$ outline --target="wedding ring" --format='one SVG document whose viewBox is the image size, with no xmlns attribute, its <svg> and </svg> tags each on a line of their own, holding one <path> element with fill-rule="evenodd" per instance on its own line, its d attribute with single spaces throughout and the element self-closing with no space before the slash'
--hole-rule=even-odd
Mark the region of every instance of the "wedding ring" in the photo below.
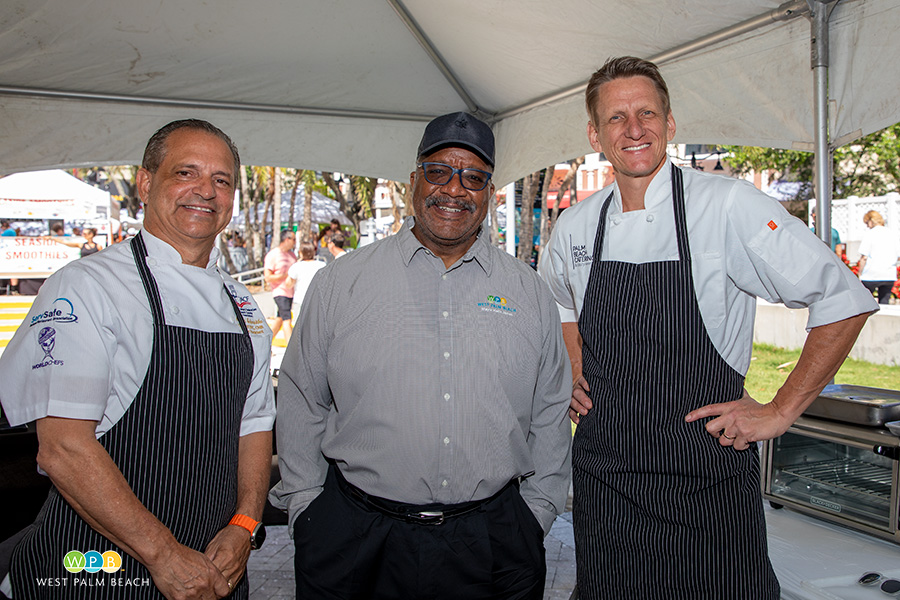
<svg viewBox="0 0 900 600">
<path fill-rule="evenodd" d="M 723 430 L 721 435 L 727 439 L 732 440 L 736 439 L 736 436 L 732 437 L 727 435 Z"/>
</svg>

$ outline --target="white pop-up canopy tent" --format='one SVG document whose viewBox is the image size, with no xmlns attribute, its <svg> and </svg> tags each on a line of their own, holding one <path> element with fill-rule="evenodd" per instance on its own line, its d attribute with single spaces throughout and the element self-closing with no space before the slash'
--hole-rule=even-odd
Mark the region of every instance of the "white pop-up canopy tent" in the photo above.
<svg viewBox="0 0 900 600">
<path fill-rule="evenodd" d="M 401 180 L 407 179 L 424 123 L 436 115 L 459 110 L 474 111 L 492 123 L 498 140 L 496 183 L 503 184 L 549 164 L 588 152 L 582 91 L 589 74 L 609 56 L 628 54 L 657 60 L 670 84 L 679 142 L 744 144 L 812 150 L 819 130 L 823 150 L 900 121 L 896 84 L 900 79 L 900 0 L 667 0 L 302 0 L 136 1 L 5 0 L 0 12 L 0 173 L 38 168 L 138 162 L 149 134 L 169 120 L 191 116 L 210 119 L 237 140 L 244 163 L 342 171 Z M 814 88 L 810 54 L 831 59 L 827 79 L 830 115 L 825 118 L 825 61 L 817 60 L 819 88 Z"/>
<path fill-rule="evenodd" d="M 110 193 L 85 183 L 62 170 L 49 170 L 13 174 L 0 179 L 0 217 L 8 220 L 29 219 L 56 219 L 84 221 L 107 218 L 110 204 Z"/>
</svg>

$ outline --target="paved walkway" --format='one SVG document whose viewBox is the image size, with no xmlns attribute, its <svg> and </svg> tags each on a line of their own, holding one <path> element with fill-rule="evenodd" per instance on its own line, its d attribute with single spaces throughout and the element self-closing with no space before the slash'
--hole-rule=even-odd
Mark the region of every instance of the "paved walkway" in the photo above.
<svg viewBox="0 0 900 600">
<path fill-rule="evenodd" d="M 294 600 L 293 545 L 286 526 L 267 527 L 267 540 L 263 548 L 252 553 L 248 566 L 250 582 L 250 600 Z M 574 543 L 571 520 L 571 512 L 567 512 L 557 518 L 545 541 L 547 572 L 544 600 L 568 600 L 574 587 L 575 579 Z"/>
</svg>

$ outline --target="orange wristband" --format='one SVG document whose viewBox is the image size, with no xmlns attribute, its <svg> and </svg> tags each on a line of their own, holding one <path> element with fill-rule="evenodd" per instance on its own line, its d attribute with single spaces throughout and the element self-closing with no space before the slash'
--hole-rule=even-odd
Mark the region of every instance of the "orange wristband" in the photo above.
<svg viewBox="0 0 900 600">
<path fill-rule="evenodd" d="M 259 523 L 253 519 L 245 515 L 240 514 L 236 514 L 229 523 L 231 525 L 235 525 L 241 527 L 245 529 L 251 534 L 253 534 L 256 527 Z"/>
</svg>

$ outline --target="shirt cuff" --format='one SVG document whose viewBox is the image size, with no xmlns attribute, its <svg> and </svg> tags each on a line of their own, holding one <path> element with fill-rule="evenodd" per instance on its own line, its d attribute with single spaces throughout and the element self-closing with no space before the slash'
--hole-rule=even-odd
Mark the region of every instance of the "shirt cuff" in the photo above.
<svg viewBox="0 0 900 600">
<path fill-rule="evenodd" d="M 567 308 L 557 303 L 557 307 L 558 309 L 561 322 L 564 323 L 577 322 L 578 318 L 576 313 L 574 309 Z"/>
<path fill-rule="evenodd" d="M 273 506 L 288 513 L 288 531 L 291 538 L 293 538 L 294 527 L 294 523 L 297 518 L 312 502 L 317 497 L 321 494 L 324 488 L 321 486 L 302 492 L 289 493 L 284 490 L 283 481 L 275 485 L 270 491 L 268 495 L 268 499 Z"/>
<path fill-rule="evenodd" d="M 526 501 L 526 503 L 534 516 L 543 530 L 545 538 L 549 532 L 557 516 L 556 511 L 545 507 L 542 503 L 537 503 Z"/>
<path fill-rule="evenodd" d="M 264 414 L 256 416 L 244 418 L 241 423 L 240 432 L 241 437 L 254 433 L 262 431 L 271 431 L 274 426 L 275 415 Z"/>
<path fill-rule="evenodd" d="M 806 328 L 808 332 L 812 328 L 837 322 L 860 314 L 873 312 L 879 310 L 879 306 L 870 292 L 861 285 L 859 285 L 839 294 L 827 297 L 809 306 L 809 316 Z"/>
</svg>

